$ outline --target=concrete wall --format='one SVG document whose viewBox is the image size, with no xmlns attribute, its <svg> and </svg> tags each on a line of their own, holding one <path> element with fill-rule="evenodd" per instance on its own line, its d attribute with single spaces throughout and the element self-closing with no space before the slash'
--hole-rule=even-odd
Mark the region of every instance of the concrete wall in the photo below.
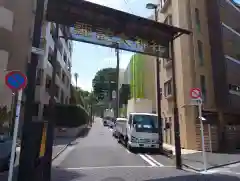
<svg viewBox="0 0 240 181">
<path fill-rule="evenodd" d="M 59 128 L 55 128 L 55 137 L 65 137 L 63 138 L 72 137 L 76 137 L 83 129 L 87 127 L 87 125 L 82 125 L 82 126 L 75 128 L 62 128 L 62 130 Z"/>
</svg>

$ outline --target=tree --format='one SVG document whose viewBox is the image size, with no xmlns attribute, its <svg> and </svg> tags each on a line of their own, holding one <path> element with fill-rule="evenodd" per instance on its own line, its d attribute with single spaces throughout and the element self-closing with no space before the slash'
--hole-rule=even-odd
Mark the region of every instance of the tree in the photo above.
<svg viewBox="0 0 240 181">
<path fill-rule="evenodd" d="M 76 84 L 76 89 L 77 87 L 77 81 L 79 76 L 78 73 L 74 73 L 75 80 Z"/>
<path fill-rule="evenodd" d="M 105 68 L 100 70 L 96 73 L 96 74 L 93 80 L 92 79 L 93 92 L 95 96 L 96 96 L 98 100 L 103 100 L 105 97 L 105 95 L 111 95 L 111 91 L 116 90 L 116 85 L 117 79 L 116 72 L 116 68 Z"/>
</svg>

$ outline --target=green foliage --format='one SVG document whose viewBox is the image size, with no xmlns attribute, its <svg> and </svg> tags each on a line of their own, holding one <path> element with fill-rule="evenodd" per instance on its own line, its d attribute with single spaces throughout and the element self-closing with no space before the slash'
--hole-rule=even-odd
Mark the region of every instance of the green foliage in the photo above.
<svg viewBox="0 0 240 181">
<path fill-rule="evenodd" d="M 80 105 L 67 105 L 57 104 L 55 107 L 55 122 L 56 126 L 61 127 L 66 127 L 70 128 L 74 127 L 78 127 L 82 125 L 87 124 L 90 118 L 88 113 L 85 108 Z"/>
<path fill-rule="evenodd" d="M 96 74 L 93 80 L 92 81 L 93 91 L 94 95 L 99 99 L 97 100 L 103 100 L 104 98 L 104 94 L 107 93 L 107 95 L 112 93 L 108 91 L 111 90 L 111 91 L 116 89 L 117 76 L 116 75 L 116 68 L 105 68 L 100 70 L 96 73 Z M 114 83 L 111 83 L 112 82 Z"/>
<path fill-rule="evenodd" d="M 72 85 L 71 84 L 70 89 L 71 93 L 70 104 L 81 105 L 84 107 L 85 107 L 85 103 L 84 100 L 83 95 L 85 94 L 89 93 L 87 91 L 84 92 L 84 94 L 83 93 L 83 90 L 79 89 L 77 89 Z M 86 93 L 85 92 L 86 92 L 88 93 Z"/>
</svg>

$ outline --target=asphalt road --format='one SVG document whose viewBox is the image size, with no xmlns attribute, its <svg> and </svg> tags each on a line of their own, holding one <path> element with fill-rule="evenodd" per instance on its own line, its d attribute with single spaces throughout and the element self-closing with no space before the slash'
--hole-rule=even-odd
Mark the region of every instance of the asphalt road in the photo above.
<svg viewBox="0 0 240 181">
<path fill-rule="evenodd" d="M 52 181 L 175 181 L 202 180 L 221 181 L 225 180 L 232 181 L 240 181 L 240 179 L 234 176 L 217 174 L 205 175 L 175 169 L 171 162 L 168 162 L 166 158 L 162 159 L 162 162 L 156 161 L 152 155 L 146 154 L 137 154 L 131 153 L 116 141 L 112 136 L 112 132 L 107 128 L 103 126 L 100 119 L 96 119 L 91 130 L 89 132 L 85 137 L 79 138 L 60 155 L 57 159 L 53 161 L 52 176 Z"/>
</svg>

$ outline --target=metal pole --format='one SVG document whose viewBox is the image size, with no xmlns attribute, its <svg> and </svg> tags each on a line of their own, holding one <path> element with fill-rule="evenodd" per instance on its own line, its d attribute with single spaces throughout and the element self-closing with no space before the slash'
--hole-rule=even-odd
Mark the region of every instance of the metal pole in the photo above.
<svg viewBox="0 0 240 181">
<path fill-rule="evenodd" d="M 162 149 L 163 142 L 162 131 L 162 125 L 161 108 L 161 93 L 160 76 L 160 63 L 159 54 L 156 58 L 156 89 L 157 95 L 156 93 L 157 101 L 157 108 L 158 120 L 159 136 L 159 148 Z M 155 21 L 158 21 L 158 17 L 157 6 L 155 9 Z"/>
<path fill-rule="evenodd" d="M 35 160 L 38 154 L 38 150 L 37 146 L 33 145 L 36 144 L 36 140 L 38 135 L 28 135 L 34 132 L 32 125 L 32 112 L 33 103 L 35 99 L 36 76 L 36 71 L 38 62 L 38 58 L 39 58 L 37 54 L 31 53 L 31 59 L 30 63 L 28 63 L 27 75 L 28 83 L 26 90 L 26 100 L 24 108 L 24 120 L 22 137 L 21 144 L 21 148 L 19 164 L 18 179 L 18 181 L 32 181 L 36 178 L 34 178 Z M 44 13 L 44 7 L 45 1 L 43 0 L 37 0 L 36 13 L 35 17 L 34 30 L 32 45 L 34 47 L 39 48 L 41 36 L 41 29 Z M 39 146 L 40 149 L 40 143 L 38 146 Z"/>
<path fill-rule="evenodd" d="M 59 42 L 59 24 L 56 24 L 56 31 L 54 34 L 54 40 L 55 40 L 53 64 L 52 79 L 50 89 L 50 97 L 49 104 L 50 114 L 51 114 L 48 120 L 47 133 L 46 148 L 45 157 L 47 161 L 46 164 L 43 174 L 44 181 L 50 181 L 51 179 L 51 174 L 52 156 L 52 148 L 54 136 L 54 128 L 55 110 L 54 108 L 55 104 L 55 98 L 54 100 L 56 87 L 55 83 L 57 70 L 57 54 Z"/>
<path fill-rule="evenodd" d="M 207 169 L 207 163 L 206 156 L 205 145 L 204 134 L 204 130 L 202 116 L 202 105 L 201 102 L 198 106 L 199 116 L 201 128 L 202 145 L 203 160 L 204 166 L 204 170 L 206 173 Z"/>
<path fill-rule="evenodd" d="M 12 97 L 11 110 L 11 114 L 9 118 L 10 128 L 10 136 L 13 136 L 14 130 L 14 125 L 15 127 L 14 122 L 14 117 L 12 117 L 16 114 L 13 112 L 16 112 L 15 104 L 16 100 L 16 96 L 15 95 L 17 94 L 13 93 L 12 92 Z"/>
<path fill-rule="evenodd" d="M 109 101 L 108 105 L 108 109 L 110 109 L 111 105 L 110 107 L 111 103 L 111 81 L 109 78 L 108 83 L 108 97 Z"/>
<path fill-rule="evenodd" d="M 208 124 L 209 140 L 210 152 L 214 151 L 212 149 L 212 144 L 211 131 L 211 124 Z"/>
<path fill-rule="evenodd" d="M 8 181 L 12 181 L 13 174 L 14 162 L 15 158 L 15 154 L 17 139 L 18 134 L 19 120 L 21 107 L 22 93 L 24 91 L 20 90 L 18 94 L 18 97 L 16 109 L 16 113 L 14 125 L 13 137 L 13 141 L 12 145 L 10 161 L 9 170 Z"/>
<path fill-rule="evenodd" d="M 119 63 L 120 65 L 119 50 L 118 45 L 117 43 L 116 48 L 117 63 L 116 70 L 116 80 L 117 78 L 116 83 L 116 117 L 119 117 Z"/>
<path fill-rule="evenodd" d="M 173 39 L 170 44 L 171 51 L 172 65 L 172 74 L 173 92 L 174 112 L 174 132 L 175 144 L 176 162 L 176 167 L 177 169 L 181 169 L 182 167 L 181 148 L 180 131 L 179 119 L 179 115 L 177 101 L 177 96 L 176 79 L 176 73 L 175 63 L 174 50 Z"/>
</svg>

